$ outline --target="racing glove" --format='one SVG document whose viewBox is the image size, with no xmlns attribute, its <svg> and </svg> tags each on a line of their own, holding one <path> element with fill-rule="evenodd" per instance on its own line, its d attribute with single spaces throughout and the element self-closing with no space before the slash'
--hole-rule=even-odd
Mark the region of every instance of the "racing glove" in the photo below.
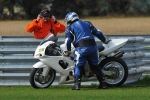
<svg viewBox="0 0 150 100">
<path fill-rule="evenodd" d="M 63 51 L 63 55 L 65 56 L 69 56 L 71 53 L 71 51 Z"/>
<path fill-rule="evenodd" d="M 108 41 L 112 41 L 110 39 L 105 37 L 105 42 L 104 43 L 106 44 L 110 42 Z"/>
</svg>

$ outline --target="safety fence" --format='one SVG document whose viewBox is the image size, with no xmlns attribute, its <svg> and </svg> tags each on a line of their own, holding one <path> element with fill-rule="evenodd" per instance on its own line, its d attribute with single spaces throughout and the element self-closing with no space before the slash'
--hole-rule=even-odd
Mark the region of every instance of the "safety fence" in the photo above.
<svg viewBox="0 0 150 100">
<path fill-rule="evenodd" d="M 30 71 L 32 68 L 33 64 L 34 64 L 39 60 L 33 58 L 33 55 L 36 48 L 39 44 L 41 40 L 42 39 L 34 39 L 33 37 L 27 36 L 1 36 L 0 39 L 0 85 L 7 85 L 5 86 L 12 85 L 30 85 L 29 82 L 29 75 Z M 127 44 L 123 46 L 120 50 L 125 52 L 123 57 L 122 58 L 126 63 L 128 67 L 129 71 L 129 74 L 126 82 L 124 83 L 131 83 L 143 78 L 143 74 L 149 74 L 150 70 L 150 54 L 149 52 L 150 48 L 149 43 L 150 45 L 150 37 L 144 36 L 107 36 L 110 38 L 128 38 L 128 40 Z M 64 42 L 65 38 L 64 36 L 59 36 L 58 44 L 62 44 Z M 54 83 L 53 82 L 54 85 L 58 83 L 57 82 L 59 78 L 59 74 L 57 72 L 57 77 Z M 84 83 L 87 84 L 91 84 L 92 82 Z M 99 43 L 97 39 L 96 38 L 97 43 Z"/>
</svg>

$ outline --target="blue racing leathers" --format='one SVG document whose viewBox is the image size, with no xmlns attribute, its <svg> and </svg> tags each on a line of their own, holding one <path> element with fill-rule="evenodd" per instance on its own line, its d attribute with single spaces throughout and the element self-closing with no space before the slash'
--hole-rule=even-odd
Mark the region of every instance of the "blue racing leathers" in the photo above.
<svg viewBox="0 0 150 100">
<path fill-rule="evenodd" d="M 78 20 L 76 21 L 66 28 L 66 29 L 65 33 L 67 37 L 66 38 L 65 43 L 67 47 L 67 50 L 70 51 L 71 51 L 71 44 L 72 42 L 75 48 L 75 53 L 74 60 L 75 64 L 74 71 L 74 76 L 81 76 L 84 72 L 82 70 L 86 61 L 88 61 L 91 66 L 89 67 L 95 67 L 93 66 L 97 67 L 98 65 L 98 52 L 94 37 L 95 36 L 101 40 L 103 42 L 107 41 L 106 40 L 106 39 L 101 31 L 95 28 L 92 24 L 92 23 L 86 21 Z"/>
</svg>

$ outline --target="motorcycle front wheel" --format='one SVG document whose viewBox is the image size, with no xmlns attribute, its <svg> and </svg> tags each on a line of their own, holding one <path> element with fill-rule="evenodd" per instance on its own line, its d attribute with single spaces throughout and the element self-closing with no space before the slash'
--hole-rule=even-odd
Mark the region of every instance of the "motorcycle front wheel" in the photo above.
<svg viewBox="0 0 150 100">
<path fill-rule="evenodd" d="M 53 83 L 56 76 L 56 71 L 54 69 L 50 68 L 50 70 L 46 73 L 49 73 L 45 76 L 43 76 L 42 72 L 43 74 L 43 68 L 32 68 L 31 72 L 30 73 L 30 83 L 33 88 L 47 88 Z"/>
<path fill-rule="evenodd" d="M 101 62 L 99 65 L 104 72 L 106 71 L 108 71 L 112 74 L 110 75 L 105 75 L 105 73 L 104 73 L 105 79 L 107 86 L 119 86 L 123 84 L 126 80 L 128 76 L 128 68 L 125 62 L 125 60 L 124 62 L 121 58 L 113 57 L 109 57 L 107 58 L 102 61 Z"/>
</svg>

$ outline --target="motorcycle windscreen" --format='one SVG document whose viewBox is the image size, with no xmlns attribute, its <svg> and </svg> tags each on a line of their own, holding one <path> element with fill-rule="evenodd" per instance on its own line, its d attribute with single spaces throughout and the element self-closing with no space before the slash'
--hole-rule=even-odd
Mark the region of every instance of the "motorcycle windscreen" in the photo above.
<svg viewBox="0 0 150 100">
<path fill-rule="evenodd" d="M 61 56 L 61 52 L 60 47 L 55 43 L 51 43 L 53 44 L 49 44 L 46 48 L 45 53 L 45 55 L 52 56 Z"/>
<path fill-rule="evenodd" d="M 38 45 L 41 45 L 48 41 L 52 41 L 56 43 L 58 40 L 58 36 L 57 38 L 54 34 L 50 33 L 41 41 L 42 42 Z"/>
</svg>

